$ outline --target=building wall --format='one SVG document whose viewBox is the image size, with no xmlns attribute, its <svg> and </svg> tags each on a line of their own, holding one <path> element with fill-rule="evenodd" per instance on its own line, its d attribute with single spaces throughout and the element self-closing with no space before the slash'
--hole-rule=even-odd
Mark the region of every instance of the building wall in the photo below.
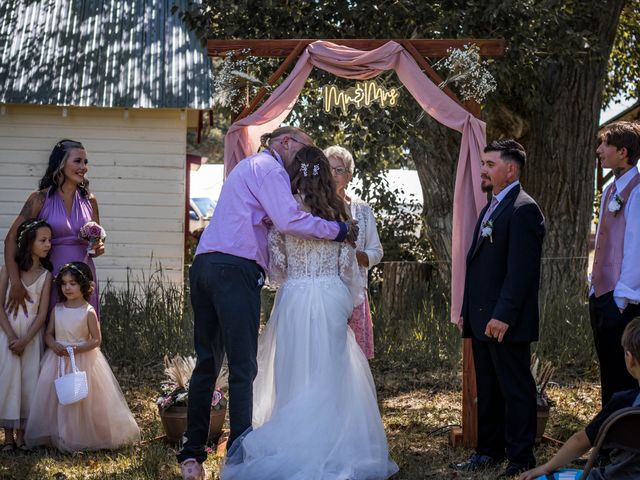
<svg viewBox="0 0 640 480">
<path fill-rule="evenodd" d="M 161 266 L 168 280 L 182 282 L 183 263 L 186 133 L 186 118 L 176 109 L 130 109 L 126 119 L 123 109 L 89 108 L 67 108 L 67 117 L 63 116 L 61 107 L 7 105 L 0 117 L 0 244 L 4 249 L 4 237 L 30 192 L 34 191 L 46 168 L 49 154 L 54 144 L 62 138 L 69 138 L 83 142 L 88 152 L 90 189 L 97 196 L 101 222 L 107 233 L 106 254 L 96 260 L 99 280 L 103 286 L 108 279 L 118 288 L 126 281 L 128 269 L 133 278 L 147 277 Z"/>
</svg>

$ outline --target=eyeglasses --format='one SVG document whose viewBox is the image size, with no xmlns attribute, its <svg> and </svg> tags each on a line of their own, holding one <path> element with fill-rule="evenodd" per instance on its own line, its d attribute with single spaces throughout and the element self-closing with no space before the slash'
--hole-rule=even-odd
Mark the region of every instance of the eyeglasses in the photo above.
<svg viewBox="0 0 640 480">
<path fill-rule="evenodd" d="M 300 144 L 304 146 L 314 146 L 298 140 L 295 138 L 291 136 L 284 137 L 289 140 Z M 281 144 L 283 141 L 284 140 L 280 140 Z"/>
<path fill-rule="evenodd" d="M 349 171 L 344 167 L 331 167 L 332 172 L 338 175 L 343 175 L 347 173 Z"/>
</svg>

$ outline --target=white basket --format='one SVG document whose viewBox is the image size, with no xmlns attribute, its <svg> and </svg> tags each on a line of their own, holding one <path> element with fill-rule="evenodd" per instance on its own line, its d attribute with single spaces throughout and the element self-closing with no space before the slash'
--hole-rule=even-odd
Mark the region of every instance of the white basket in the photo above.
<svg viewBox="0 0 640 480">
<path fill-rule="evenodd" d="M 64 357 L 59 357 L 59 362 L 58 377 L 54 382 L 57 396 L 60 404 L 67 405 L 75 403 L 87 397 L 88 393 L 88 386 L 86 373 L 77 369 L 74 356 L 73 348 L 68 345 L 67 350 L 69 354 L 72 372 L 65 375 L 65 362 Z"/>
</svg>

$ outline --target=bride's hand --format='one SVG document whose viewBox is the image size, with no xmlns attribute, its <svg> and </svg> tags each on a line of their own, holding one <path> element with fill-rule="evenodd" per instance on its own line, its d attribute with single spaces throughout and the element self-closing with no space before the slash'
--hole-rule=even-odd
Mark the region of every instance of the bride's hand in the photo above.
<svg viewBox="0 0 640 480">
<path fill-rule="evenodd" d="M 359 228 L 357 224 L 357 220 L 352 219 L 346 221 L 347 229 L 347 233 L 345 241 L 351 245 L 355 248 L 359 232 Z"/>
</svg>

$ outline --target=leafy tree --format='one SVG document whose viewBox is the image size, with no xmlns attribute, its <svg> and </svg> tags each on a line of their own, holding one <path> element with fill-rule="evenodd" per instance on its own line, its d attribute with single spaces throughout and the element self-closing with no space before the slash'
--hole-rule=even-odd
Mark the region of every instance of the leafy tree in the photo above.
<svg viewBox="0 0 640 480">
<path fill-rule="evenodd" d="M 509 136 L 520 140 L 528 150 L 528 164 L 522 181 L 527 191 L 538 200 L 545 214 L 547 226 L 543 271 L 550 295 L 576 298 L 585 293 L 587 245 L 592 213 L 595 157 L 594 153 L 599 114 L 603 104 L 621 91 L 637 96 L 640 58 L 637 35 L 640 0 L 531 0 L 439 1 L 405 0 L 374 2 L 340 0 L 333 2 L 300 1 L 290 2 L 244 0 L 232 4 L 206 0 L 200 5 L 193 5 L 180 16 L 204 38 L 504 38 L 507 46 L 505 57 L 491 61 L 491 69 L 498 82 L 498 90 L 485 101 L 483 116 L 488 125 L 488 139 Z M 364 179 L 365 196 L 375 195 L 376 172 L 391 166 L 408 165 L 417 167 L 425 199 L 425 234 L 443 278 L 449 279 L 452 197 L 460 136 L 428 118 L 405 90 L 397 108 L 360 110 L 347 117 L 322 111 L 319 99 L 319 86 L 326 83 L 350 84 L 314 70 L 293 116 L 322 145 L 340 142 L 352 151 Z M 400 85 L 393 72 L 381 75 L 384 82 Z M 269 69 L 264 67 L 260 78 L 267 78 Z"/>
</svg>

